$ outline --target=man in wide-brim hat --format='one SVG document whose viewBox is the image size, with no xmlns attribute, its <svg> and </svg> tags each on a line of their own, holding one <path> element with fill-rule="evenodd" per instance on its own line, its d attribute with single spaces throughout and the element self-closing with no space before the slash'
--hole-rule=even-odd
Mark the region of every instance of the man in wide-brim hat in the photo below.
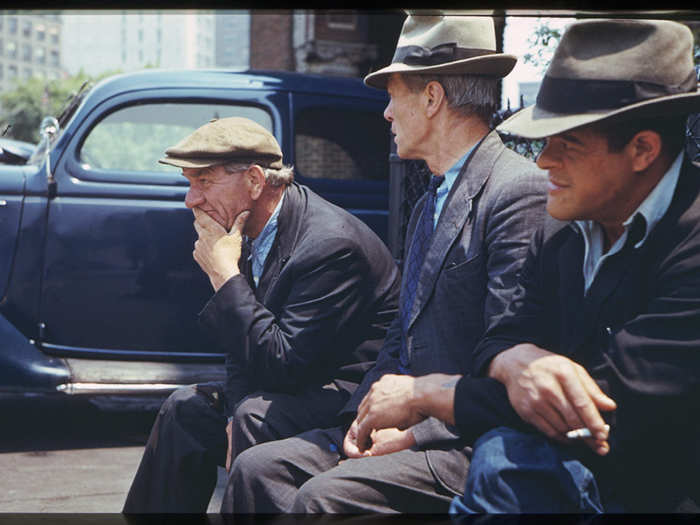
<svg viewBox="0 0 700 525">
<path fill-rule="evenodd" d="M 696 72 L 692 60 L 693 37 L 687 27 L 671 21 L 629 20 L 595 20 L 573 23 L 564 34 L 541 85 L 535 106 L 517 113 L 499 128 L 528 138 L 546 138 L 546 144 L 536 163 L 549 172 L 547 211 L 552 218 L 536 234 L 522 272 L 519 292 L 505 314 L 475 349 L 474 374 L 488 377 L 461 377 L 454 391 L 412 402 L 422 416 L 441 414 L 467 436 L 480 426 L 483 433 L 476 442 L 463 498 L 454 499 L 454 512 L 664 512 L 697 510 L 700 427 L 695 416 L 700 410 L 700 171 L 683 153 L 687 115 L 700 109 Z M 418 379 L 412 390 L 425 393 L 438 378 Z M 479 399 L 488 399 L 489 414 L 486 418 Z M 391 404 L 383 404 L 387 413 L 395 413 Z"/>
<path fill-rule="evenodd" d="M 472 350 L 487 326 L 502 314 L 516 286 L 516 277 L 535 229 L 543 221 L 546 179 L 542 171 L 504 146 L 497 134 L 488 128 L 496 103 L 498 81 L 514 67 L 515 57 L 497 52 L 492 18 L 445 15 L 429 16 L 410 13 L 403 26 L 392 64 L 365 77 L 368 85 L 388 90 L 391 100 L 383 115 L 390 123 L 400 158 L 425 160 L 433 176 L 425 196 L 415 205 L 406 236 L 399 313 L 385 341 L 378 363 L 369 373 L 342 412 L 347 424 L 329 429 L 311 431 L 294 438 L 257 446 L 237 457 L 222 510 L 236 512 L 447 512 L 453 496 L 463 491 L 472 443 L 458 436 L 452 428 L 435 419 L 404 429 L 393 428 L 374 433 L 362 427 L 357 407 L 374 382 L 387 373 L 409 378 L 435 372 L 453 373 L 469 371 Z"/>
<path fill-rule="evenodd" d="M 696 415 L 700 409 L 700 169 L 683 154 L 687 113 L 700 111 L 700 100 L 692 57 L 692 35 L 685 26 L 669 21 L 605 20 L 574 23 L 564 34 L 540 89 L 535 106 L 515 114 L 499 128 L 529 138 L 548 138 L 537 164 L 549 173 L 547 208 L 550 218 L 536 234 L 522 273 L 519 291 L 506 313 L 475 348 L 474 376 L 463 376 L 454 384 L 442 373 L 411 379 L 385 375 L 360 407 L 370 428 L 402 427 L 432 415 L 455 425 L 462 436 L 476 441 L 464 496 L 453 501 L 452 512 L 698 512 L 699 428 Z"/>
</svg>

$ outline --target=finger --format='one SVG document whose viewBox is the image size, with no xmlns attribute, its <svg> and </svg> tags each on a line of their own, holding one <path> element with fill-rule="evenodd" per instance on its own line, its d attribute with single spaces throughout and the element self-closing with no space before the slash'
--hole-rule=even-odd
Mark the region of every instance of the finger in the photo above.
<svg viewBox="0 0 700 525">
<path fill-rule="evenodd" d="M 533 413 L 530 418 L 528 422 L 537 428 L 541 432 L 552 439 L 556 439 L 562 435 L 550 422 L 549 420 L 543 417 L 536 413 Z"/>
<path fill-rule="evenodd" d="M 560 383 L 565 396 L 563 404 L 559 409 L 566 419 L 569 425 L 569 429 L 584 427 L 590 428 L 594 433 L 603 431 L 605 423 L 587 390 L 583 385 L 580 374 L 576 366 L 570 372 L 560 376 Z"/>
<path fill-rule="evenodd" d="M 584 438 L 584 443 L 596 453 L 600 455 L 606 455 L 610 450 L 609 444 L 607 440 L 600 440 L 592 438 Z"/>
<path fill-rule="evenodd" d="M 199 225 L 207 231 L 211 233 L 216 233 L 220 234 L 222 233 L 226 233 L 226 230 L 216 221 L 205 212 L 201 212 L 194 223 L 199 223 Z"/>
<path fill-rule="evenodd" d="M 571 427 L 574 428 L 584 427 L 589 428 L 596 438 L 603 440 L 607 439 L 607 433 L 606 424 L 593 400 L 596 399 L 609 399 L 614 407 L 614 402 L 602 393 L 593 380 L 583 368 L 575 367 L 576 374 L 574 378 L 567 377 L 563 386 L 572 406 L 575 411 L 580 422 L 572 421 L 572 425 L 580 425 Z M 597 398 L 593 398 L 590 393 L 592 389 L 598 396 Z M 610 406 L 607 402 L 605 406 Z M 593 383 L 594 387 L 589 383 Z"/>
<path fill-rule="evenodd" d="M 357 424 L 357 438 L 356 440 L 357 446 L 360 452 L 364 452 L 368 448 L 371 446 L 371 441 L 370 436 L 373 429 L 369 423 L 366 419 Z"/>
<path fill-rule="evenodd" d="M 250 210 L 245 210 L 239 214 L 236 218 L 229 234 L 229 235 L 235 232 L 242 233 L 246 223 L 250 215 Z"/>
<path fill-rule="evenodd" d="M 584 387 L 592 398 L 594 402 L 600 410 L 607 411 L 615 410 L 617 407 L 615 401 L 604 393 L 592 377 L 588 374 L 586 370 L 580 367 L 577 370 L 581 381 Z"/>
</svg>

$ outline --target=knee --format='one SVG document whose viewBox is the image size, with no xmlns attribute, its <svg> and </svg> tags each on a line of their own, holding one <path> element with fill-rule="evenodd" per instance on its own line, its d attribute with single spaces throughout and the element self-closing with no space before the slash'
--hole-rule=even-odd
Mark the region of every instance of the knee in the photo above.
<svg viewBox="0 0 700 525">
<path fill-rule="evenodd" d="M 195 385 L 189 385 L 187 386 L 179 387 L 164 401 L 160 408 L 158 416 L 160 420 L 165 417 L 176 417 L 192 410 L 193 405 L 198 403 L 198 397 Z"/>
<path fill-rule="evenodd" d="M 278 447 L 273 443 L 266 443 L 248 449 L 242 452 L 235 457 L 232 465 L 229 480 L 235 491 L 241 489 L 247 492 L 255 489 L 255 487 L 260 487 L 264 488 L 268 479 L 275 479 L 276 473 L 283 467 L 282 463 L 285 459 L 282 455 L 278 454 Z"/>
<path fill-rule="evenodd" d="M 324 476 L 320 475 L 310 479 L 299 488 L 293 504 L 292 513 L 317 513 L 334 512 L 331 510 L 327 510 L 329 505 L 327 500 L 328 494 L 332 492 L 332 488 L 327 481 L 321 481 Z"/>
<path fill-rule="evenodd" d="M 261 428 L 265 423 L 265 416 L 267 408 L 267 404 L 258 396 L 253 397 L 249 396 L 244 399 L 235 407 L 232 422 L 232 432 L 233 442 L 239 450 L 239 452 L 251 446 L 257 442 L 256 438 Z"/>
</svg>

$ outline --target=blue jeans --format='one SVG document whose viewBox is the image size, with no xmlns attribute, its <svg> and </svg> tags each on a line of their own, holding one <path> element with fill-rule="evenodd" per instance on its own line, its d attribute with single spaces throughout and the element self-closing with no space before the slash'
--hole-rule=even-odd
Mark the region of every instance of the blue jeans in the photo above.
<svg viewBox="0 0 700 525">
<path fill-rule="evenodd" d="M 454 498 L 450 507 L 450 514 L 471 513 L 600 513 L 604 511 L 597 484 L 591 471 L 566 451 L 566 446 L 561 446 L 547 439 L 543 434 L 525 433 L 504 427 L 499 427 L 481 436 L 475 443 L 464 495 Z"/>
</svg>

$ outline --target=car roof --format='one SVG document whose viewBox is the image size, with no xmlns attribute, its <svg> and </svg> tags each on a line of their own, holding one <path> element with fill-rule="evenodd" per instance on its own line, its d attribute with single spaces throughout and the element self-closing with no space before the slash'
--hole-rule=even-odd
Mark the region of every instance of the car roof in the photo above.
<svg viewBox="0 0 700 525">
<path fill-rule="evenodd" d="M 128 91 L 155 88 L 207 88 L 218 89 L 227 88 L 270 89 L 320 94 L 331 94 L 343 96 L 353 96 L 383 100 L 387 99 L 387 92 L 365 86 L 360 78 L 332 77 L 314 74 L 259 70 L 203 69 L 177 70 L 148 69 L 141 71 L 116 75 L 106 78 L 96 85 L 90 98 L 97 94 L 102 99 Z"/>
</svg>

